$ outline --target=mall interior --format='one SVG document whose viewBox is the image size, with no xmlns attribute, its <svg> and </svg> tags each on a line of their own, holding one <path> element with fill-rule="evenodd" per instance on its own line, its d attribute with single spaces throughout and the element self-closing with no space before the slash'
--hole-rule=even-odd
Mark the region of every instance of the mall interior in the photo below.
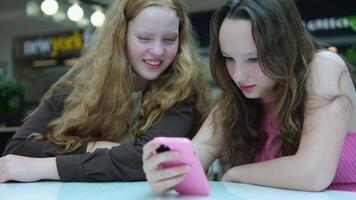
<svg viewBox="0 0 356 200">
<path fill-rule="evenodd" d="M 42 97 L 50 87 L 76 63 L 82 51 L 105 19 L 105 12 L 111 0 L 0 0 L 0 109 L 0 153 L 2 153 L 7 140 L 14 134 L 23 121 L 38 105 Z M 342 55 L 355 65 L 356 61 L 356 0 L 295 0 L 302 17 L 305 26 L 316 38 L 329 45 L 331 50 L 336 51 Z M 184 0 L 199 41 L 200 52 L 208 65 L 209 47 L 209 27 L 210 19 L 215 9 L 224 4 L 226 0 Z M 210 85 L 214 92 L 219 92 L 210 77 Z M 50 6 L 54 1 L 57 5 L 56 9 Z M 206 68 L 206 73 L 210 74 L 208 66 Z"/>
</svg>

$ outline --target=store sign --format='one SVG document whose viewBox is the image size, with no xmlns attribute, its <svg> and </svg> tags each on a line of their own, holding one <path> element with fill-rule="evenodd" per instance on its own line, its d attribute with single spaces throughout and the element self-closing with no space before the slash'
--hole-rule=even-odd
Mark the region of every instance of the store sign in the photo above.
<svg viewBox="0 0 356 200">
<path fill-rule="evenodd" d="M 305 23 L 306 26 L 309 31 L 316 31 L 327 30 L 344 29 L 348 29 L 350 28 L 350 24 L 348 19 L 346 18 L 325 18 L 321 19 L 314 19 L 310 20 Z"/>
<path fill-rule="evenodd" d="M 338 31 L 347 30 L 352 30 L 356 32 L 356 16 L 349 16 L 347 17 L 342 17 L 322 18 L 312 19 L 305 21 L 304 20 L 304 24 L 308 30 L 312 32 L 321 31 L 327 31 L 340 30 Z"/>
<path fill-rule="evenodd" d="M 88 40 L 85 36 L 86 34 L 81 30 L 74 30 L 76 31 L 67 32 L 58 34 L 46 35 L 28 38 L 22 38 L 15 41 L 15 57 L 21 60 L 28 60 L 51 59 L 62 59 L 79 56 L 81 51 L 85 45 L 86 41 Z"/>
<path fill-rule="evenodd" d="M 75 31 L 70 35 L 60 36 L 51 38 L 43 39 L 41 39 L 27 40 L 23 42 L 23 55 L 28 56 L 44 55 L 48 55 L 52 58 L 56 58 L 59 54 L 68 52 L 79 51 L 83 48 L 83 39 L 82 35 L 79 31 Z"/>
</svg>

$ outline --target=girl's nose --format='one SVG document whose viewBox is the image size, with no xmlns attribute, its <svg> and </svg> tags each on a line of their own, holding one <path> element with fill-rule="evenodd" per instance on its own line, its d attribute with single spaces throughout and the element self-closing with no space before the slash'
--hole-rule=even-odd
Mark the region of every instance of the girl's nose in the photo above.
<svg viewBox="0 0 356 200">
<path fill-rule="evenodd" d="M 243 66 L 244 65 L 240 63 L 241 62 L 237 62 L 239 61 L 235 62 L 234 75 L 233 74 L 234 78 L 234 81 L 237 82 L 245 82 L 248 77 L 248 76 Z"/>
<path fill-rule="evenodd" d="M 160 42 L 155 42 L 151 48 L 149 49 L 149 53 L 151 53 L 153 55 L 159 56 L 163 54 L 165 50 L 163 46 Z"/>
</svg>

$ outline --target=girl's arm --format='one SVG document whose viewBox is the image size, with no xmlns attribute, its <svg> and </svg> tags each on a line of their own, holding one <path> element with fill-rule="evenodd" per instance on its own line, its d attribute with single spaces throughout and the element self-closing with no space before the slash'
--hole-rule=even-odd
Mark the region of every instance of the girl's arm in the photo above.
<svg viewBox="0 0 356 200">
<path fill-rule="evenodd" d="M 142 146 L 157 136 L 176 137 L 188 137 L 191 131 L 193 125 L 194 109 L 194 101 L 190 98 L 182 102 L 179 102 L 163 114 L 162 118 L 149 129 L 144 135 L 140 136 L 137 140 L 124 142 L 119 145 L 113 144 L 110 150 L 110 145 L 105 141 L 98 141 L 94 152 L 90 153 L 63 155 L 57 155 L 56 157 L 44 158 L 32 158 L 21 156 L 9 155 L 0 160 L 0 166 L 15 166 L 5 168 L 0 172 L 7 175 L 2 180 L 0 175 L 0 182 L 4 182 L 9 180 L 22 181 L 28 182 L 46 179 L 50 179 L 66 181 L 126 181 L 145 180 L 145 175 L 142 168 Z M 36 166 L 44 166 L 43 170 Z"/>
<path fill-rule="evenodd" d="M 55 157 L 41 158 L 37 158 L 29 157 L 14 155 L 10 154 L 0 158 L 0 183 L 9 181 L 13 180 L 23 182 L 30 182 L 42 180 L 60 180 L 57 168 L 56 159 Z M 110 149 L 115 146 L 119 146 L 119 143 L 104 141 L 90 142 L 88 146 L 89 147 L 88 151 L 92 152 L 99 148 L 103 148 Z"/>
<path fill-rule="evenodd" d="M 62 148 L 51 141 L 47 140 L 41 140 L 29 139 L 29 136 L 34 133 L 48 133 L 48 124 L 53 120 L 57 118 L 62 114 L 63 110 L 64 100 L 71 92 L 71 88 L 65 87 L 54 91 L 51 95 L 44 97 L 37 109 L 26 119 L 19 129 L 9 141 L 8 141 L 3 155 L 14 154 L 23 156 L 34 157 L 52 157 L 61 154 Z M 75 154 L 85 153 L 86 149 L 86 145 L 83 145 L 77 149 L 70 153 Z"/>
<path fill-rule="evenodd" d="M 223 177 L 223 181 L 241 182 L 267 186 L 300 190 L 317 191 L 325 189 L 332 181 L 335 175 L 340 154 L 348 128 L 352 108 L 351 104 L 355 104 L 355 90 L 344 62 L 336 54 L 329 52 L 322 52 L 315 55 L 311 65 L 311 69 L 307 84 L 307 95 L 303 129 L 299 149 L 295 155 L 283 157 L 268 161 L 234 167 L 227 172 Z"/>
<path fill-rule="evenodd" d="M 23 182 L 31 182 L 45 179 L 50 180 L 59 180 L 59 175 L 58 175 L 56 162 L 54 157 L 52 158 L 35 158 L 13 155 L 7 155 L 7 156 L 0 158 L 0 183 L 6 182 L 12 180 Z"/>
<path fill-rule="evenodd" d="M 213 140 L 214 137 L 218 139 L 222 137 L 221 131 L 217 130 L 216 129 L 215 134 L 221 135 L 221 137 L 214 136 L 213 126 L 212 122 L 213 118 L 213 110 L 209 115 L 196 135 L 192 140 L 194 148 L 202 164 L 205 171 L 207 171 L 209 167 L 216 158 L 218 157 L 222 150 L 223 144 L 217 143 L 220 141 Z M 215 110 L 216 108 L 212 109 Z"/>
</svg>

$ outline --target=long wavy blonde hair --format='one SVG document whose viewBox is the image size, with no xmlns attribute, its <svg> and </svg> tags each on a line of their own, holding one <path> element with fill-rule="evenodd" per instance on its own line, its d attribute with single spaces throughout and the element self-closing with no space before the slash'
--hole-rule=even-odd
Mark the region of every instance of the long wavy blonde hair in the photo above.
<svg viewBox="0 0 356 200">
<path fill-rule="evenodd" d="M 103 140 L 112 141 L 117 141 L 129 134 L 137 137 L 143 134 L 156 122 L 160 119 L 165 112 L 175 104 L 189 98 L 195 98 L 195 119 L 193 133 L 202 123 L 209 109 L 209 93 L 205 77 L 202 72 L 204 66 L 201 61 L 190 22 L 183 6 L 179 0 L 114 0 L 106 15 L 106 19 L 102 27 L 97 33 L 97 37 L 90 47 L 85 50 L 78 63 L 74 66 L 59 80 L 51 88 L 45 96 L 49 96 L 59 89 L 65 87 L 72 88 L 69 96 L 65 99 L 63 114 L 49 123 L 49 131 L 44 137 L 59 145 L 63 145 L 65 152 L 73 151 L 82 145 L 91 141 Z M 156 79 L 150 83 L 145 93 L 139 113 L 139 120 L 135 124 L 131 123 L 134 100 L 131 94 L 135 91 L 135 74 L 126 56 L 126 34 L 128 23 L 143 9 L 152 5 L 161 6 L 167 6 L 175 10 L 180 20 L 179 25 L 179 48 L 175 59 L 169 68 Z"/>
</svg>

